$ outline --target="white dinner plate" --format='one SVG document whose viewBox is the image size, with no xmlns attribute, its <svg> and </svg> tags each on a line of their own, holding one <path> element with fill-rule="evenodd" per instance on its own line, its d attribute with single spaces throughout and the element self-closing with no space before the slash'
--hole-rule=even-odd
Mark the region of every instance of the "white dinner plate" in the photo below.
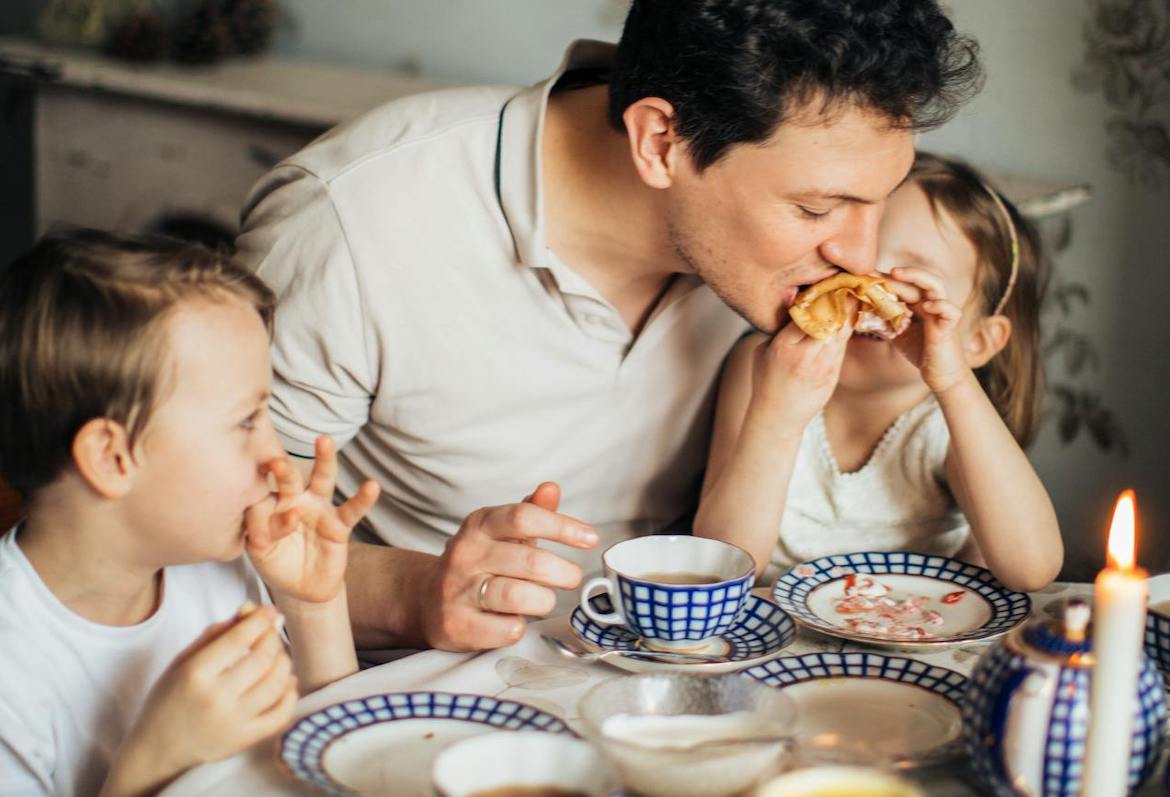
<svg viewBox="0 0 1170 797">
<path fill-rule="evenodd" d="M 336 704 L 299 719 L 280 739 L 279 758 L 283 769 L 292 777 L 331 797 L 432 797 L 431 764 L 441 749 L 454 741 L 495 730 L 539 730 L 557 733 L 571 733 L 560 719 L 526 704 L 478 695 L 437 692 L 414 692 L 378 695 Z"/>
<path fill-rule="evenodd" d="M 1031 611 L 1031 600 L 1026 594 L 1007 590 L 984 568 L 945 557 L 909 552 L 868 552 L 829 556 L 797 565 L 778 579 L 773 589 L 774 600 L 799 623 L 819 632 L 847 640 L 893 649 L 909 650 L 937 648 L 998 637 L 1025 620 Z"/>
<path fill-rule="evenodd" d="M 727 632 L 708 641 L 692 652 L 724 656 L 728 661 L 695 663 L 666 663 L 619 655 L 605 658 L 606 662 L 630 672 L 684 670 L 689 672 L 716 673 L 736 671 L 778 656 L 795 639 L 796 631 L 792 618 L 771 602 L 749 594 L 739 619 Z M 644 650 L 639 637 L 625 625 L 602 625 L 595 622 L 578 606 L 571 615 L 570 625 L 577 636 L 598 650 L 609 651 Z M 591 598 L 592 607 L 601 614 L 613 611 L 608 595 L 600 594 Z"/>
<path fill-rule="evenodd" d="M 961 704 L 968 680 L 960 673 L 907 658 L 868 652 L 844 653 L 816 653 L 778 658 L 746 670 L 745 674 L 781 690 L 795 701 L 797 722 L 793 732 L 798 740 L 838 740 L 842 751 L 824 750 L 835 762 L 907 768 L 937 764 L 951 759 L 962 752 L 962 723 Z M 849 761 L 849 751 L 863 751 L 868 760 Z"/>
</svg>

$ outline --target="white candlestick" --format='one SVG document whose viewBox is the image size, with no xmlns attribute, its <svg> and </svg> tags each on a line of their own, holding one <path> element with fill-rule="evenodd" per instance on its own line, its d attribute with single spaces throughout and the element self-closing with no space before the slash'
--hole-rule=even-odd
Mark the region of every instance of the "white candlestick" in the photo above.
<svg viewBox="0 0 1170 797">
<path fill-rule="evenodd" d="M 1122 797 L 1127 794 L 1133 725 L 1142 649 L 1147 598 L 1146 573 L 1133 565 L 1133 514 L 1132 493 L 1127 493 L 1119 502 L 1110 536 L 1110 564 L 1096 577 L 1094 594 L 1092 652 L 1095 661 L 1091 680 L 1089 725 L 1081 794 L 1085 797 Z M 1121 543 L 1115 546 L 1119 522 L 1128 511 L 1129 529 L 1120 529 Z M 1123 506 L 1127 494 L 1129 498 L 1128 508 Z"/>
</svg>

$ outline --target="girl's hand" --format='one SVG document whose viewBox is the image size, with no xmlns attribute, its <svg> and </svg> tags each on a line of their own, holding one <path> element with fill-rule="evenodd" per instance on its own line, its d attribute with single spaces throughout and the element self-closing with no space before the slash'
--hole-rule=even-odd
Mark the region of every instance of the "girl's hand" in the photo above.
<svg viewBox="0 0 1170 797">
<path fill-rule="evenodd" d="M 836 338 L 823 341 L 806 336 L 794 323 L 789 323 L 769 341 L 762 342 L 753 354 L 752 395 L 749 410 L 766 414 L 768 426 L 779 431 L 800 434 L 811 419 L 824 407 L 836 387 L 846 348 L 852 329 L 847 325 Z"/>
<path fill-rule="evenodd" d="M 200 637 L 179 654 L 152 689 L 138 720 L 121 747 L 102 794 L 151 794 L 190 767 L 230 756 L 283 729 L 291 719 L 297 698 L 296 679 L 278 631 L 276 609 L 266 605 L 240 618 L 209 626 Z"/>
<path fill-rule="evenodd" d="M 372 507 L 379 494 L 378 484 L 366 481 L 354 496 L 337 508 L 332 505 L 336 474 L 336 449 L 330 437 L 322 436 L 316 440 L 315 460 L 308 488 L 304 488 L 300 473 L 285 456 L 274 459 L 266 465 L 277 484 L 277 491 L 247 510 L 245 517 L 247 551 L 259 573 L 272 591 L 304 602 L 323 603 L 334 599 L 344 587 L 349 535 L 353 527 Z"/>
<path fill-rule="evenodd" d="M 909 329 L 893 341 L 897 349 L 919 369 L 925 382 L 936 393 L 944 392 L 959 381 L 970 370 L 965 357 L 960 333 L 961 309 L 947 299 L 944 281 L 935 273 L 921 268 L 898 267 L 891 270 L 891 290 L 910 306 L 915 315 Z"/>
</svg>

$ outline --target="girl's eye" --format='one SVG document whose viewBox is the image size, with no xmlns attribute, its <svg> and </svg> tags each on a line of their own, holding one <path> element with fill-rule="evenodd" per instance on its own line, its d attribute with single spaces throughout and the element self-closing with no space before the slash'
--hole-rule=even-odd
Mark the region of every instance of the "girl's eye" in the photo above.
<svg viewBox="0 0 1170 797">
<path fill-rule="evenodd" d="M 259 415 L 259 411 L 256 411 L 243 420 L 240 424 L 241 428 L 249 431 L 254 430 Z"/>
<path fill-rule="evenodd" d="M 820 219 L 826 217 L 832 210 L 823 210 L 811 208 L 803 206 L 798 206 L 800 212 L 803 217 L 810 219 Z"/>
</svg>

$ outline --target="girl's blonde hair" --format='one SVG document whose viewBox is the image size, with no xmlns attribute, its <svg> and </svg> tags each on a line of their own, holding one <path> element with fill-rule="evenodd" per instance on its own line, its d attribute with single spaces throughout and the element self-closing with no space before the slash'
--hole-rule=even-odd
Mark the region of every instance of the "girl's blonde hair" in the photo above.
<svg viewBox="0 0 1170 797">
<path fill-rule="evenodd" d="M 1051 270 L 1035 227 L 1022 217 L 1014 205 L 999 194 L 1000 204 L 987 181 L 973 168 L 960 160 L 919 152 L 908 178 L 925 192 L 935 212 L 946 211 L 973 245 L 977 255 L 974 296 L 982 313 L 990 314 L 1002 303 L 1000 313 L 1010 321 L 1013 329 L 1005 348 L 977 371 L 977 377 L 1014 437 L 1026 448 L 1035 438 L 1042 418 L 1045 383 L 1040 330 L 1041 309 L 1048 285 Z M 1019 241 L 1015 283 L 1011 285 L 1014 258 L 1013 238 Z"/>
</svg>

